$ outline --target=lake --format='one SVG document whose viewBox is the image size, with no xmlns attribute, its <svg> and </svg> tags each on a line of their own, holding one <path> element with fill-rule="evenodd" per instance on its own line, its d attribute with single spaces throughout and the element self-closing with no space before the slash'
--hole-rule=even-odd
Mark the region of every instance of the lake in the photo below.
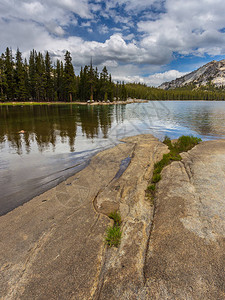
<svg viewBox="0 0 225 300">
<path fill-rule="evenodd" d="M 225 138 L 225 102 L 205 101 L 151 101 L 147 103 L 135 103 L 127 105 L 100 105 L 96 106 L 74 105 L 0 106 L 0 215 L 4 214 L 57 184 L 80 170 L 87 165 L 91 157 L 97 152 L 117 144 L 122 137 L 130 136 L 145 133 L 151 133 L 161 140 L 167 135 L 171 138 L 176 138 L 182 135 L 194 135 L 206 140 Z"/>
</svg>

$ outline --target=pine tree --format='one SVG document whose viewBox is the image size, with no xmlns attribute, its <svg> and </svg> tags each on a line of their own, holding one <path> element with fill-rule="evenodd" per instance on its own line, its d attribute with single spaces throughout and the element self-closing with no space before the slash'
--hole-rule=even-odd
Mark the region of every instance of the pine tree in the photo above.
<svg viewBox="0 0 225 300">
<path fill-rule="evenodd" d="M 35 57 L 35 79 L 35 87 L 36 97 L 37 101 L 42 101 L 46 100 L 46 90 L 45 88 L 46 84 L 45 69 L 45 65 L 43 55 L 39 52 Z"/>
<path fill-rule="evenodd" d="M 29 89 L 29 66 L 27 62 L 27 60 L 25 57 L 24 64 L 24 79 L 25 83 L 26 95 L 27 100 L 29 100 L 30 96 Z"/>
<path fill-rule="evenodd" d="M 7 86 L 7 80 L 5 72 L 5 57 L 3 53 L 0 58 L 0 101 L 4 101 L 6 100 Z"/>
<path fill-rule="evenodd" d="M 72 59 L 69 51 L 66 51 L 65 57 L 64 76 L 64 85 L 65 97 L 66 101 L 68 101 L 72 102 L 76 92 L 75 87 L 76 83 L 75 82 L 75 76 L 74 69 L 72 63 Z"/>
<path fill-rule="evenodd" d="M 121 99 L 124 101 L 128 100 L 127 99 L 127 93 L 126 88 L 124 82 L 124 80 L 122 84 L 121 95 Z"/>
<path fill-rule="evenodd" d="M 108 98 L 108 89 L 109 85 L 108 84 L 109 80 L 108 73 L 106 66 L 105 65 L 101 73 L 100 74 L 100 94 L 101 100 L 105 100 L 105 102 Z"/>
<path fill-rule="evenodd" d="M 92 64 L 92 60 L 91 58 L 91 63 L 90 65 L 88 77 L 89 77 L 90 91 L 90 100 L 92 101 L 94 98 L 93 93 L 94 95 L 94 82 L 95 84 L 94 76 L 94 72 Z"/>
<path fill-rule="evenodd" d="M 35 58 L 37 55 L 36 51 L 34 49 L 30 52 L 29 63 L 29 70 L 28 74 L 29 84 L 29 93 L 31 97 L 32 100 L 36 99 L 36 69 Z"/>
<path fill-rule="evenodd" d="M 19 48 L 18 47 L 16 54 L 15 73 L 15 77 L 14 75 L 15 81 L 15 87 L 16 85 L 15 92 L 15 96 L 17 100 L 21 101 L 25 101 L 27 98 L 27 93 L 25 81 L 25 70 L 22 58 L 22 54 L 19 50 Z"/>
<path fill-rule="evenodd" d="M 14 72 L 13 70 L 14 64 L 12 54 L 12 50 L 10 50 L 7 46 L 5 54 L 5 72 L 7 83 L 7 91 L 6 89 L 7 99 L 10 100 L 14 100 L 15 93 L 15 89 L 14 76 L 13 77 Z"/>
<path fill-rule="evenodd" d="M 54 99 L 53 81 L 53 72 L 52 65 L 49 53 L 47 50 L 45 57 L 45 81 L 46 99 L 49 101 L 53 101 Z"/>
</svg>

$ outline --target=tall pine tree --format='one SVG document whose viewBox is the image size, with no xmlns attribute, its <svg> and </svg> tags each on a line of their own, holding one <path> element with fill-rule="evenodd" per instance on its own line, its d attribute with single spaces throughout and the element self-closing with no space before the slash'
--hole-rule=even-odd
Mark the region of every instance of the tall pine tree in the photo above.
<svg viewBox="0 0 225 300">
<path fill-rule="evenodd" d="M 27 94 L 25 78 L 25 69 L 22 58 L 22 54 L 19 50 L 19 48 L 18 47 L 16 54 L 15 73 L 15 87 L 16 85 L 15 94 L 16 100 L 23 101 L 27 99 Z"/>
<path fill-rule="evenodd" d="M 11 51 L 7 46 L 5 54 L 5 71 L 7 83 L 7 91 L 6 89 L 7 99 L 10 100 L 14 100 L 15 94 L 15 90 L 14 73 L 14 65 L 12 53 L 12 49 Z"/>
<path fill-rule="evenodd" d="M 75 97 L 76 90 L 75 89 L 76 86 L 74 69 L 72 63 L 72 59 L 69 51 L 66 51 L 65 57 L 64 74 L 64 86 L 65 96 L 65 100 L 68 101 L 72 102 Z"/>
</svg>

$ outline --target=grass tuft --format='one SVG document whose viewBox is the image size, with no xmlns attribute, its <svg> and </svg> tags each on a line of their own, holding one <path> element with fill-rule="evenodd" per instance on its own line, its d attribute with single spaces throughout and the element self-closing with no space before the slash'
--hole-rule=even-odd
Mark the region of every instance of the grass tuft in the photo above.
<svg viewBox="0 0 225 300">
<path fill-rule="evenodd" d="M 161 175 L 159 174 L 154 174 L 152 178 L 152 183 L 156 183 L 160 181 L 161 179 Z"/>
<path fill-rule="evenodd" d="M 107 234 L 105 238 L 106 244 L 110 247 L 114 246 L 117 247 L 119 246 L 121 239 L 122 231 L 121 233 L 120 226 L 111 226 L 107 228 L 106 234 Z"/>
<path fill-rule="evenodd" d="M 114 220 L 114 225 L 107 228 L 105 240 L 106 244 L 110 247 L 115 246 L 113 247 L 117 247 L 119 246 L 122 234 L 120 226 L 122 222 L 120 214 L 118 211 L 114 211 L 109 214 L 109 218 Z"/>
<path fill-rule="evenodd" d="M 109 215 L 109 218 L 114 220 L 114 224 L 117 226 L 120 226 L 122 221 L 121 222 L 121 217 L 119 212 L 115 211 L 113 213 L 112 211 Z"/>
<path fill-rule="evenodd" d="M 150 191 L 154 192 L 156 188 L 155 184 L 152 184 L 148 186 L 147 189 L 149 191 Z"/>
</svg>

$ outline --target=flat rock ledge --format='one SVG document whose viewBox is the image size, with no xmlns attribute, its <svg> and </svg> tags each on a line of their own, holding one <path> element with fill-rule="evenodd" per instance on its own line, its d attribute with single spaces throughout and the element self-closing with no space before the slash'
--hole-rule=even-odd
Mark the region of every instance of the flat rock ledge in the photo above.
<svg viewBox="0 0 225 300">
<path fill-rule="evenodd" d="M 164 153 L 168 153 L 167 147 L 151 135 L 140 135 L 123 139 L 121 144 L 97 154 L 86 168 L 53 188 L 0 218 L 0 299 L 74 299 L 79 300 L 94 299 L 197 299 L 225 299 L 225 166 L 225 140 L 204 142 L 182 155 L 182 161 L 174 162 L 163 170 L 162 179 L 158 185 L 155 207 L 145 195 L 145 191 L 151 178 L 155 162 L 160 160 Z M 122 213 L 122 239 L 119 248 L 108 248 L 104 241 L 106 228 L 113 222 L 106 215 L 117 209 Z"/>
</svg>

